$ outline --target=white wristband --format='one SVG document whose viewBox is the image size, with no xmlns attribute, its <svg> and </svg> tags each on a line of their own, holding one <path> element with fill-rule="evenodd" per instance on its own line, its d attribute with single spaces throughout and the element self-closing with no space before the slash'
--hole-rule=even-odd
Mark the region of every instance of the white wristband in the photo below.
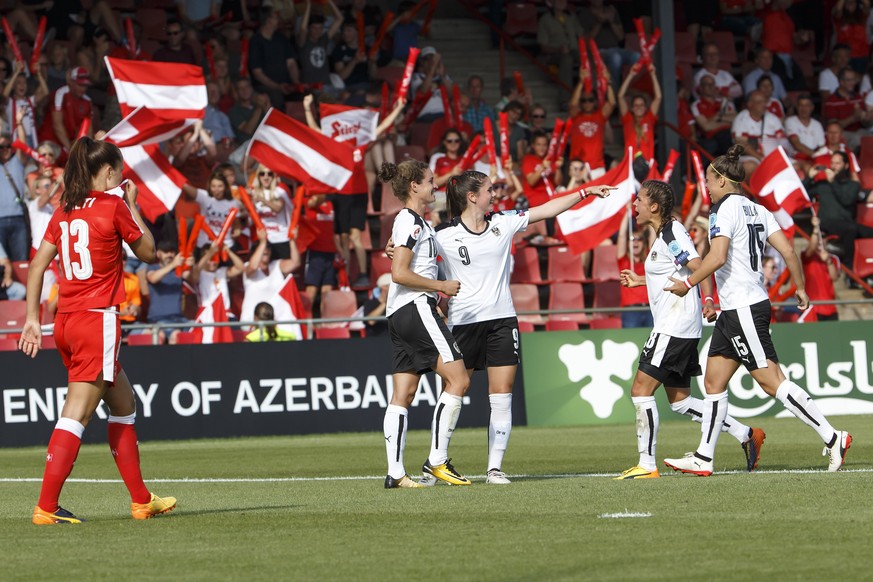
<svg viewBox="0 0 873 582">
<path fill-rule="evenodd" d="M 687 289 L 692 289 L 693 287 L 694 286 L 690 283 L 689 279 L 685 279 L 683 282 Z"/>
<path fill-rule="evenodd" d="M 708 301 L 712 301 L 714 304 L 714 300 L 712 296 L 706 296 L 705 298 L 704 296 L 703 302 L 705 303 Z"/>
<path fill-rule="evenodd" d="M 580 202 L 586 198 L 588 194 L 584 188 L 582 188 L 579 193 L 580 193 Z"/>
</svg>

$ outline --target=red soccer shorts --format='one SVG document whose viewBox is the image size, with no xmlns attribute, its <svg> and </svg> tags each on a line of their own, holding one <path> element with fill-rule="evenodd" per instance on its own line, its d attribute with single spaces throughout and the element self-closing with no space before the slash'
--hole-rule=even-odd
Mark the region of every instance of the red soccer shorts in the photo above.
<svg viewBox="0 0 873 582">
<path fill-rule="evenodd" d="M 65 366 L 68 371 L 68 382 L 94 382 L 100 377 L 107 382 L 113 382 L 120 369 L 118 358 L 121 336 L 118 312 L 91 310 L 57 314 L 54 329 L 54 337 Z"/>
</svg>

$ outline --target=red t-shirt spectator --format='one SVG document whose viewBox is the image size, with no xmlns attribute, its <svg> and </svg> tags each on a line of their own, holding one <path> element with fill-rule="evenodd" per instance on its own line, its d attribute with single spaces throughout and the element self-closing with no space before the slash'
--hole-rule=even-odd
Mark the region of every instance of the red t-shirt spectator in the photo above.
<svg viewBox="0 0 873 582">
<path fill-rule="evenodd" d="M 522 181 L 524 193 L 529 203 L 530 207 L 538 206 L 550 200 L 545 183 L 542 178 L 538 178 L 537 182 L 532 187 L 527 181 L 526 176 L 534 171 L 537 165 L 543 164 L 543 159 L 533 154 L 527 154 L 522 161 L 522 172 L 523 174 Z"/>
<path fill-rule="evenodd" d="M 827 301 L 835 299 L 835 290 L 829 273 L 828 265 L 816 254 L 809 258 L 804 252 L 801 256 L 807 293 L 811 301 Z M 831 304 L 813 306 L 813 313 L 819 316 L 832 316 L 837 313 L 836 305 Z M 831 256 L 830 260 L 834 260 Z"/>
<path fill-rule="evenodd" d="M 639 287 L 629 288 L 621 286 L 621 297 L 620 304 L 622 307 L 634 305 L 649 304 L 647 287 L 643 285 Z M 638 275 L 645 277 L 645 263 L 642 261 L 635 261 L 634 266 L 632 270 Z M 625 256 L 618 259 L 618 265 L 619 271 L 627 269 L 631 270 L 629 257 Z"/>
<path fill-rule="evenodd" d="M 861 108 L 861 111 L 865 109 L 864 99 L 860 94 L 856 94 L 849 96 L 842 95 L 840 90 L 838 90 L 827 98 L 823 104 L 822 109 L 822 118 L 829 120 L 833 119 L 842 120 L 851 117 L 854 113 L 856 106 Z M 855 122 L 843 128 L 846 131 L 856 131 L 862 128 L 860 122 Z"/>
<path fill-rule="evenodd" d="M 869 53 L 869 47 L 864 23 L 845 23 L 835 18 L 836 43 L 850 46 L 850 54 L 851 58 L 866 58 Z"/>
<path fill-rule="evenodd" d="M 786 53 L 791 54 L 794 49 L 794 42 L 795 26 L 791 17 L 785 11 L 771 11 L 764 17 L 763 22 L 762 43 L 764 47 L 774 53 Z"/>
<path fill-rule="evenodd" d="M 442 156 L 436 159 L 434 163 L 435 167 L 433 172 L 435 177 L 440 177 L 450 173 L 455 166 L 460 162 L 460 158 L 450 158 L 447 156 Z"/>
<path fill-rule="evenodd" d="M 571 119 L 571 127 L 569 136 L 570 144 L 570 159 L 579 159 L 587 163 L 592 170 L 605 167 L 604 154 L 604 130 L 606 122 L 601 110 L 589 114 L 581 113 Z"/>
<path fill-rule="evenodd" d="M 53 214 L 43 239 L 57 247 L 60 266 L 58 312 L 63 313 L 111 307 L 122 303 L 126 298 L 122 277 L 123 267 L 121 240 L 131 244 L 139 239 L 143 234 L 122 198 L 100 192 L 92 192 L 82 205 L 69 213 L 59 209 Z"/>
<path fill-rule="evenodd" d="M 316 237 L 309 245 L 309 250 L 327 253 L 337 253 L 336 244 L 334 238 L 334 213 L 332 203 L 326 200 L 313 209 L 305 205 L 307 222 L 318 229 L 318 233 Z"/>
<path fill-rule="evenodd" d="M 71 142 L 75 140 L 84 119 L 93 119 L 93 113 L 91 99 L 85 94 L 78 98 L 68 84 L 55 91 L 50 100 L 50 106 L 38 133 L 39 141 L 52 141 L 59 144 L 61 143 L 55 132 L 51 112 L 56 111 L 62 112 L 63 122 L 67 135 Z"/>
<path fill-rule="evenodd" d="M 645 160 L 650 160 L 655 157 L 654 150 L 654 141 L 655 137 L 654 132 L 658 118 L 649 109 L 643 117 L 638 128 L 634 122 L 634 115 L 629 111 L 624 115 L 622 119 L 625 147 L 634 147 L 634 154 L 641 152 Z"/>
</svg>

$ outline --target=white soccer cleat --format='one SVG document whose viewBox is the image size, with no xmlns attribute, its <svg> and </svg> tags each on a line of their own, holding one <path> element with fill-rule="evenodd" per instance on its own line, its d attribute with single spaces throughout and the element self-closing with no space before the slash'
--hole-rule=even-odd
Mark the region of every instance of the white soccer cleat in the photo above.
<svg viewBox="0 0 873 582">
<path fill-rule="evenodd" d="M 507 477 L 505 473 L 498 469 L 490 469 L 487 473 L 486 484 L 497 484 L 501 485 L 510 484 L 511 482 Z"/>
<path fill-rule="evenodd" d="M 689 452 L 679 459 L 665 459 L 665 465 L 677 471 L 684 473 L 693 474 L 699 476 L 710 476 L 713 471 L 713 465 L 712 461 L 706 461 L 696 456 L 694 452 Z"/>
<path fill-rule="evenodd" d="M 829 457 L 828 472 L 834 472 L 839 471 L 844 463 L 846 454 L 853 440 L 851 434 L 846 431 L 836 431 L 837 438 L 833 447 L 829 447 L 825 446 L 822 454 Z"/>
<path fill-rule="evenodd" d="M 438 479 L 432 475 L 428 473 L 423 473 L 418 482 L 425 487 L 431 487 L 435 485 Z"/>
</svg>

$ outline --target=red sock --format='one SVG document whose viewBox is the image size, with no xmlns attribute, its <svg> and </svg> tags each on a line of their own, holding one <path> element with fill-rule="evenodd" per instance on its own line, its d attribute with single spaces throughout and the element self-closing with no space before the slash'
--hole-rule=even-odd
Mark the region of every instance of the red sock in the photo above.
<svg viewBox="0 0 873 582">
<path fill-rule="evenodd" d="M 134 424 L 128 424 L 108 422 L 108 436 L 110 448 L 121 476 L 130 493 L 132 503 L 148 503 L 152 497 L 144 482 L 141 475 L 140 462 L 136 432 Z"/>
<path fill-rule="evenodd" d="M 43 511 L 54 512 L 58 509 L 58 501 L 61 490 L 71 472 L 81 444 L 81 438 L 73 433 L 61 428 L 55 428 L 53 432 L 47 449 L 46 464 L 38 505 Z"/>
</svg>

